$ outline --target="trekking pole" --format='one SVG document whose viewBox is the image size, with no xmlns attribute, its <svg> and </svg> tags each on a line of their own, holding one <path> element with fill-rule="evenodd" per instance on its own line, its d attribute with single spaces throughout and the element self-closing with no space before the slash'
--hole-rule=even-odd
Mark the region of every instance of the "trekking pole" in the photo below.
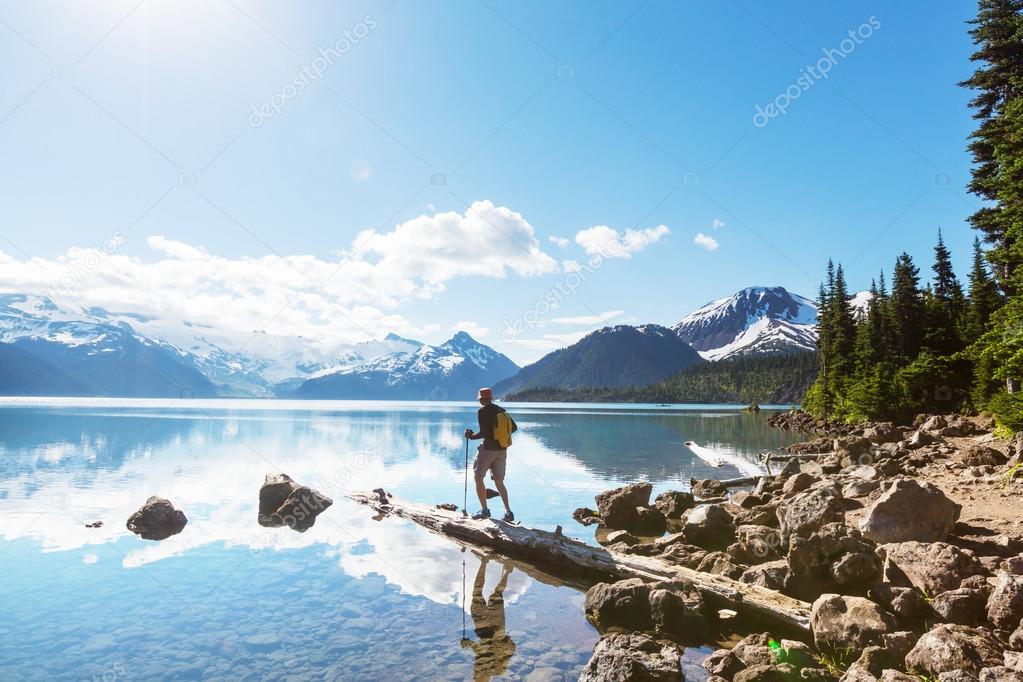
<svg viewBox="0 0 1023 682">
<path fill-rule="evenodd" d="M 463 516 L 467 516 L 467 483 L 468 461 L 469 439 L 465 438 L 465 460 L 464 477 L 463 500 Z"/>
</svg>

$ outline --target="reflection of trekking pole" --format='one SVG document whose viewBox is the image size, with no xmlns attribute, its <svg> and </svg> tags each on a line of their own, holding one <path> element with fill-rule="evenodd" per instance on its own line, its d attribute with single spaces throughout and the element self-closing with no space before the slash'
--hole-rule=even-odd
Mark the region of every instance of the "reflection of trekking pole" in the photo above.
<svg viewBox="0 0 1023 682">
<path fill-rule="evenodd" d="M 467 516 L 467 483 L 468 461 L 469 439 L 465 438 L 465 458 L 464 479 L 463 502 L 463 516 Z M 464 564 L 463 566 L 463 574 L 464 572 Z"/>
<path fill-rule="evenodd" d="M 462 616 L 462 640 L 465 639 L 466 632 L 465 609 L 464 610 L 465 600 L 466 568 L 464 555 L 465 549 L 463 546 L 462 550 L 463 554 L 462 567 L 463 578 L 462 589 L 462 602 L 461 606 Z"/>
</svg>

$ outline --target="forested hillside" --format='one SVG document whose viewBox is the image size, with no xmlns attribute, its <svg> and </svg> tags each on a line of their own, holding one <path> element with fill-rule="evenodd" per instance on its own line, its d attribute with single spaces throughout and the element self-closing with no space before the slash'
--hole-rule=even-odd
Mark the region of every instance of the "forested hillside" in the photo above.
<svg viewBox="0 0 1023 682">
<path fill-rule="evenodd" d="M 818 362 L 816 352 L 799 353 L 762 356 L 741 356 L 737 358 L 692 366 L 661 382 L 645 387 L 617 388 L 599 388 L 566 390 L 554 388 L 535 388 L 508 395 L 509 401 L 606 402 L 693 403 L 790 404 L 799 402 L 816 377 Z"/>
</svg>

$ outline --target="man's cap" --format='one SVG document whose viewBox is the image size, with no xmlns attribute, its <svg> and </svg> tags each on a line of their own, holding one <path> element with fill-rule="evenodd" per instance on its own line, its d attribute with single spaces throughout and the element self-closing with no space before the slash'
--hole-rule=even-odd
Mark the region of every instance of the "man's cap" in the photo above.
<svg viewBox="0 0 1023 682">
<path fill-rule="evenodd" d="M 477 397 L 477 400 L 482 399 L 487 399 L 491 400 L 493 399 L 491 387 L 484 387 L 479 389 Z"/>
</svg>

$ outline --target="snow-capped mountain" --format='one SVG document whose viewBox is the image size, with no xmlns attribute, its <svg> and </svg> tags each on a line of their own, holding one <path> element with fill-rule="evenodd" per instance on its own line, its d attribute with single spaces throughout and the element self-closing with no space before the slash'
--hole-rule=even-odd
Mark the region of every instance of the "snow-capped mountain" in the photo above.
<svg viewBox="0 0 1023 682">
<path fill-rule="evenodd" d="M 307 379 L 295 389 L 294 394 L 298 398 L 395 399 L 448 400 L 471 400 L 480 386 L 489 386 L 515 374 L 519 368 L 510 359 L 474 339 L 465 332 L 460 332 L 444 343 L 436 346 L 419 344 L 412 348 L 398 350 L 364 361 L 340 366 Z M 387 338 L 395 344 L 418 344 L 392 335 Z"/>
<path fill-rule="evenodd" d="M 213 328 L 188 322 L 173 324 L 153 315 L 113 312 L 97 307 L 85 308 L 63 301 L 59 304 L 46 297 L 21 294 L 0 294 L 0 358 L 7 362 L 0 372 L 0 395 L 79 395 L 201 397 L 221 396 L 242 397 L 290 396 L 308 383 L 298 397 L 367 398 L 367 383 L 373 384 L 379 398 L 442 398 L 448 390 L 454 399 L 466 396 L 465 387 L 492 384 L 515 373 L 519 368 L 507 358 L 462 332 L 438 347 L 390 334 L 383 339 L 351 344 L 341 344 L 300 336 L 273 336 L 257 331 L 241 342 L 233 340 Z M 361 377 L 348 390 L 335 377 Z"/>
<path fill-rule="evenodd" d="M 680 338 L 694 348 L 705 359 L 714 361 L 739 355 L 776 353 L 815 349 L 817 338 L 817 307 L 813 301 L 789 292 L 781 287 L 748 287 L 731 296 L 712 301 L 681 319 L 672 328 Z"/>
<path fill-rule="evenodd" d="M 0 294 L 0 343 L 8 363 L 0 385 L 0 393 L 8 395 L 78 395 L 172 397 L 207 397 L 217 394 L 214 385 L 196 366 L 193 359 L 171 345 L 140 335 L 127 323 L 110 321 L 101 312 L 57 306 L 51 299 L 17 294 Z"/>
</svg>

